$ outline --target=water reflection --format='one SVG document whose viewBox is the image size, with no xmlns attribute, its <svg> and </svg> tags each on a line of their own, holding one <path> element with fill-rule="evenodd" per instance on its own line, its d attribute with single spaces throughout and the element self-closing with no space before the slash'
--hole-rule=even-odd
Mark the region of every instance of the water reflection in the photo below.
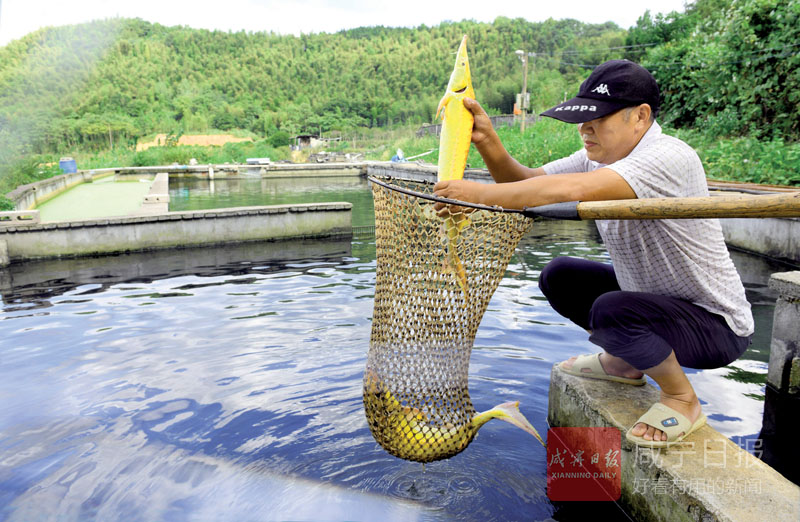
<svg viewBox="0 0 800 522">
<path fill-rule="evenodd" d="M 266 513 L 281 505 L 283 515 L 312 516 L 306 495 L 318 496 L 317 510 L 331 494 L 345 510 L 326 511 L 332 519 L 355 518 L 362 502 L 372 503 L 375 515 L 387 509 L 415 518 L 418 508 L 289 478 L 293 469 L 306 460 L 350 459 L 353 444 L 365 446 L 368 434 L 359 438 L 361 412 L 360 383 L 374 269 L 372 259 L 354 259 L 350 242 L 304 242 L 243 245 L 235 248 L 167 252 L 11 266 L 2 279 L 4 347 L 0 392 L 5 398 L 0 416 L 0 518 L 41 519 L 40 504 L 66 518 L 128 518 L 148 520 L 223 512 L 226 518 L 249 518 L 246 504 Z M 230 481 L 251 492 L 253 499 L 242 498 L 242 491 L 227 491 L 231 496 L 219 496 L 216 490 Z M 231 511 L 224 507 L 237 500 Z"/>
<path fill-rule="evenodd" d="M 0 271 L 2 357 L 0 367 L 0 520 L 36 520 L 49 517 L 80 520 L 247 519 L 251 518 L 433 520 L 575 519 L 586 514 L 559 514 L 546 497 L 544 449 L 529 435 L 502 423 L 488 424 L 465 452 L 449 460 L 422 466 L 390 457 L 374 441 L 364 419 L 361 391 L 369 337 L 375 267 L 373 242 L 307 241 L 270 243 L 19 264 Z M 506 400 L 520 399 L 520 408 L 540 433 L 546 433 L 548 381 L 552 365 L 572 354 L 595 351 L 583 331 L 554 313 L 535 285 L 541 268 L 555 255 L 577 255 L 603 261 L 608 259 L 591 223 L 540 222 L 522 242 L 480 326 L 470 362 L 470 393 L 479 412 Z M 690 374 L 715 428 L 743 441 L 760 430 L 763 402 L 750 396 L 763 396 L 766 343 L 729 368 Z M 748 297 L 765 312 L 757 317 L 757 332 L 771 332 L 771 304 L 765 277 L 774 267 L 735 255 L 748 288 Z M 619 517 L 619 510 L 611 504 L 608 516 Z"/>
<path fill-rule="evenodd" d="M 4 305 L 3 313 L 52 307 L 54 298 L 68 293 L 73 296 L 84 296 L 103 293 L 113 286 L 123 283 L 151 283 L 155 281 L 191 275 L 199 278 L 256 273 L 282 272 L 291 260 L 330 260 L 337 262 L 351 253 L 351 242 L 347 240 L 313 241 L 298 240 L 281 242 L 253 242 L 228 245 L 223 248 L 198 248 L 129 253 L 111 257 L 87 257 L 63 260 L 55 259 L 13 264 L 0 271 L 0 296 Z M 198 283 L 199 287 L 207 284 L 226 285 L 227 281 L 208 283 Z M 86 300 L 58 301 L 64 304 L 86 302 Z M 237 279 L 233 284 L 241 284 L 255 280 Z"/>
<path fill-rule="evenodd" d="M 311 203 L 342 201 L 353 203 L 352 220 L 353 226 L 374 225 L 372 196 L 366 179 L 358 176 L 326 177 L 298 177 L 285 178 L 242 178 L 214 180 L 172 177 L 170 181 L 170 211 L 179 211 L 248 206 Z"/>
</svg>

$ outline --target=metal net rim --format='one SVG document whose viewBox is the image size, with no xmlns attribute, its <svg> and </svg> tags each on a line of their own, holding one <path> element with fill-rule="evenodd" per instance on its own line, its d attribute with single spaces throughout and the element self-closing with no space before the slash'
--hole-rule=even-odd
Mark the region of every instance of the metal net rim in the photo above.
<svg viewBox="0 0 800 522">
<path fill-rule="evenodd" d="M 425 193 L 402 187 L 391 183 L 393 179 L 428 185 L 433 185 L 434 183 L 429 181 L 400 178 L 386 177 L 382 180 L 374 176 L 367 176 L 370 182 L 391 190 L 407 195 L 435 202 L 486 211 L 519 214 L 529 217 L 524 210 L 504 208 L 500 206 L 490 206 L 437 196 L 431 193 Z"/>
</svg>

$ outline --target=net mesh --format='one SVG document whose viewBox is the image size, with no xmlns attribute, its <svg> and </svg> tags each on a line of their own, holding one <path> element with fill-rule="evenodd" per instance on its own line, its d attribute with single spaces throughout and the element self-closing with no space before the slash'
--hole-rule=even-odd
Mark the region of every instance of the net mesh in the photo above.
<svg viewBox="0 0 800 522">
<path fill-rule="evenodd" d="M 471 349 L 480 321 L 518 243 L 530 227 L 531 221 L 519 214 L 482 210 L 466 213 L 455 213 L 447 218 L 438 217 L 431 201 L 373 183 L 377 263 L 373 318 L 370 345 L 364 377 L 364 407 L 370 430 L 378 443 L 394 456 L 413 461 L 428 462 L 450 457 L 460 452 L 471 442 L 476 430 L 470 423 L 475 413 L 468 393 L 468 368 Z M 432 193 L 432 183 L 393 179 L 388 184 L 422 193 Z"/>
</svg>

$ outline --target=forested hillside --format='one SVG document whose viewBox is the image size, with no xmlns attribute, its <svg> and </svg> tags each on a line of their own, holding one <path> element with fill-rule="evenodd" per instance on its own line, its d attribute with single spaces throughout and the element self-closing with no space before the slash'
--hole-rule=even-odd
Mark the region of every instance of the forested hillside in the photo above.
<svg viewBox="0 0 800 522">
<path fill-rule="evenodd" d="M 613 24 L 592 26 L 569 20 L 535 23 L 499 18 L 493 24 L 464 22 L 411 29 L 375 27 L 297 37 L 263 33 L 232 33 L 163 26 L 138 20 L 117 19 L 39 31 L 0 49 L 0 118 L 6 123 L 23 123 L 16 129 L 34 152 L 45 152 L 66 147 L 107 147 L 113 142 L 126 144 L 148 133 L 246 129 L 262 137 L 280 129 L 288 133 L 431 122 L 451 69 L 454 53 L 463 34 L 469 34 L 469 50 L 476 92 L 485 105 L 497 112 L 510 113 L 522 80 L 522 66 L 514 51 L 520 49 L 546 54 L 529 78 L 531 86 L 542 105 L 557 101 L 586 70 L 560 62 L 574 62 L 577 52 L 588 63 L 621 54 L 621 50 L 599 50 L 622 45 L 627 33 Z"/>
<path fill-rule="evenodd" d="M 92 154 L 96 165 L 111 161 L 144 164 L 150 161 L 182 161 L 187 153 L 147 157 L 132 154 L 137 140 L 159 133 L 180 134 L 230 131 L 256 138 L 258 148 L 247 153 L 265 154 L 297 133 L 339 131 L 353 134 L 430 123 L 452 68 L 454 54 L 462 35 L 467 34 L 476 96 L 491 113 L 510 113 L 522 83 L 522 67 L 515 50 L 530 52 L 528 86 L 534 111 L 540 111 L 576 93 L 578 85 L 596 65 L 608 59 L 626 57 L 650 68 L 662 88 L 663 108 L 659 120 L 698 150 L 711 177 L 800 185 L 800 0 L 696 0 L 682 13 L 652 16 L 646 11 L 629 31 L 611 23 L 592 25 L 570 20 L 550 20 L 538 23 L 500 17 L 492 23 L 465 21 L 413 28 L 366 27 L 329 34 L 287 36 L 270 33 L 225 32 L 163 26 L 136 19 L 113 19 L 37 31 L 0 49 L 0 196 L 15 186 L 57 173 L 57 168 L 43 171 L 41 165 L 64 155 Z M 534 148 L 539 139 L 522 139 L 519 152 L 533 162 L 547 161 L 554 148 Z"/>
</svg>

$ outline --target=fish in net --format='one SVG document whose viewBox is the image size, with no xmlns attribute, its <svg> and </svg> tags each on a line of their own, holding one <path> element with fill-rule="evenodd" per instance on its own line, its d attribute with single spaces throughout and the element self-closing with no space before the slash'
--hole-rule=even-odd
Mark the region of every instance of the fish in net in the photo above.
<svg viewBox="0 0 800 522">
<path fill-rule="evenodd" d="M 427 462 L 448 458 L 465 449 L 482 425 L 492 418 L 505 420 L 526 430 L 544 444 L 537 432 L 520 413 L 516 402 L 507 403 L 482 413 L 475 413 L 468 391 L 468 370 L 470 354 L 479 324 L 494 292 L 502 279 L 511 255 L 533 221 L 519 214 L 481 210 L 457 212 L 443 220 L 434 209 L 434 202 L 414 194 L 432 194 L 433 183 L 392 179 L 372 183 L 374 204 L 377 264 L 373 319 L 369 349 L 364 377 L 363 397 L 366 416 L 371 432 L 378 443 L 392 455 L 412 461 Z M 460 224 L 458 234 L 449 233 L 451 219 Z M 461 267 L 452 266 L 456 258 Z"/>
</svg>

